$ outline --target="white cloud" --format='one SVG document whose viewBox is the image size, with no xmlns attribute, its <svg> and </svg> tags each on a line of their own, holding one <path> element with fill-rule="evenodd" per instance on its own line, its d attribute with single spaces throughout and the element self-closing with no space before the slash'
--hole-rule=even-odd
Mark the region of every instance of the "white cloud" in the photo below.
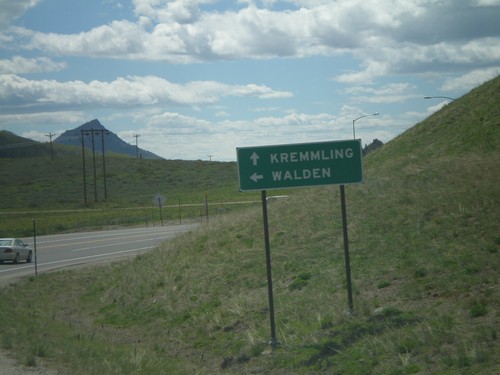
<svg viewBox="0 0 500 375">
<path fill-rule="evenodd" d="M 215 114 L 216 117 L 220 117 L 221 118 L 225 117 L 229 117 L 229 113 L 225 111 L 220 110 L 222 111 L 217 111 Z"/>
<path fill-rule="evenodd" d="M 87 32 L 82 32 L 78 34 L 67 34 L 45 33 L 32 31 L 24 28 L 14 28 L 12 32 L 31 40 L 24 48 L 41 50 L 59 55 L 86 56 L 119 57 L 128 57 L 133 59 L 136 56 L 144 56 L 147 45 L 147 35 L 139 25 L 125 20 L 120 21 L 114 21 L 110 24 L 97 27 Z M 165 53 L 175 53 L 176 49 L 170 49 Z"/>
<path fill-rule="evenodd" d="M 163 2 L 159 2 L 156 0 L 134 0 L 135 9 L 134 10 L 136 15 L 141 16 L 145 16 L 153 19 L 158 22 L 167 23 L 172 22 L 181 23 L 191 23 L 195 21 L 199 18 L 201 13 L 198 4 L 201 1 L 191 0 L 182 0 Z"/>
<path fill-rule="evenodd" d="M 53 80 L 31 80 L 12 74 L 0 74 L 0 96 L 4 106 L 10 103 L 18 105 L 55 104 L 90 106 L 104 107 L 109 106 L 146 106 L 161 103 L 172 103 L 184 105 L 203 105 L 216 103 L 223 97 L 227 96 L 244 97 L 254 97 L 262 99 L 291 97 L 293 93 L 282 91 L 276 91 L 264 85 L 230 85 L 212 81 L 194 81 L 184 84 L 177 84 L 155 76 L 132 76 L 125 78 L 120 77 L 111 82 L 93 81 L 86 83 L 82 81 L 74 81 L 60 82 Z"/>
<path fill-rule="evenodd" d="M 38 0 L 0 0 L 0 10 L 1 8 L 0 17 L 0 29 L 2 29 L 9 25 L 12 21 L 16 19 L 26 12 L 26 10 L 36 5 L 40 1 Z"/>
<path fill-rule="evenodd" d="M 338 82 L 349 84 L 367 84 L 371 83 L 374 78 L 381 76 L 388 73 L 388 63 L 384 62 L 379 62 L 372 60 L 366 60 L 364 64 L 364 69 L 358 71 L 340 74 L 333 78 Z"/>
<path fill-rule="evenodd" d="M 388 84 L 381 87 L 363 86 L 353 86 L 344 90 L 347 94 L 351 95 L 351 100 L 355 102 L 376 103 L 400 103 L 410 98 L 417 96 L 413 93 L 415 88 L 411 85 L 407 83 L 396 83 L 394 84 Z"/>
<path fill-rule="evenodd" d="M 442 100 L 436 104 L 428 107 L 427 110 L 427 112 L 429 115 L 440 110 L 450 102 L 450 100 L 446 99 L 444 99 Z"/>
<path fill-rule="evenodd" d="M 4 73 L 11 74 L 40 73 L 38 72 L 51 72 L 63 70 L 67 67 L 66 63 L 62 62 L 63 63 L 54 62 L 52 59 L 44 57 L 31 58 L 27 58 L 20 56 L 14 56 L 10 59 L 0 60 L 0 74 Z"/>
<path fill-rule="evenodd" d="M 0 114 L 0 124 L 23 124 L 28 123 L 36 127 L 41 125 L 52 124 L 82 124 L 86 118 L 85 113 L 80 111 L 54 111 L 52 112 L 21 113 L 13 114 Z"/>
<path fill-rule="evenodd" d="M 345 106 L 341 109 L 339 116 L 326 113 L 312 114 L 295 112 L 283 117 L 266 116 L 250 120 L 232 120 L 226 119 L 212 122 L 195 117 L 166 112 L 152 116 L 150 120 L 138 121 L 139 129 L 118 133 L 124 139 L 131 139 L 134 133 L 141 134 L 140 142 L 142 147 L 165 157 L 174 159 L 179 158 L 190 159 L 197 158 L 204 159 L 209 155 L 214 155 L 215 160 L 235 160 L 235 147 L 310 142 L 338 139 L 352 139 L 352 119 L 364 112 L 360 108 Z M 402 118 L 395 118 L 383 115 L 369 118 L 356 124 L 356 134 L 362 137 L 364 143 L 368 143 L 377 138 L 386 141 L 393 137 L 394 132 L 400 132 L 407 128 L 409 119 L 416 121 L 421 120 L 424 114 L 415 113 Z"/>
<path fill-rule="evenodd" d="M 500 75 L 500 66 L 486 69 L 480 69 L 474 70 L 458 77 L 447 79 L 443 85 L 442 88 L 443 91 L 452 91 L 456 90 L 461 91 L 466 91 L 478 86 L 483 83 L 499 75 Z"/>
<path fill-rule="evenodd" d="M 43 142 L 48 141 L 48 138 L 46 137 L 45 132 L 41 132 L 34 130 L 32 130 L 27 132 L 23 132 L 19 135 L 22 137 L 34 140 L 39 142 Z"/>
<path fill-rule="evenodd" d="M 134 132 L 141 134 L 141 146 L 156 153 L 168 158 L 182 158 L 189 159 L 194 157 L 203 159 L 209 154 L 214 155 L 215 160 L 234 160 L 236 147 L 267 144 L 290 143 L 297 142 L 298 136 L 303 141 L 318 141 L 337 137 L 347 139 L 351 133 L 351 128 L 344 125 L 350 123 L 343 118 L 326 113 L 318 114 L 293 113 L 283 117 L 265 117 L 249 120 L 231 120 L 225 119 L 213 122 L 198 118 L 169 112 L 153 115 L 137 130 L 119 132 L 119 136 L 125 139 L 131 139 Z"/>
<path fill-rule="evenodd" d="M 361 70 L 338 74 L 336 80 L 345 83 L 368 81 L 383 74 L 439 70 L 444 66 L 473 66 L 479 62 L 500 65 L 500 33 L 497 26 L 500 15 L 500 7 L 497 2 L 468 0 L 457 5 L 454 1 L 380 0 L 296 1 L 297 7 L 282 11 L 260 8 L 253 4 L 234 10 L 204 12 L 201 6 L 212 1 L 180 0 L 174 1 L 134 0 L 136 22 L 124 20 L 112 22 L 78 34 L 60 34 L 35 32 L 21 28 L 12 29 L 10 36 L 21 36 L 31 41 L 23 48 L 37 49 L 60 55 L 86 56 L 165 61 L 175 63 L 188 63 L 207 60 L 249 58 L 262 59 L 280 56 L 297 57 L 351 53 L 361 60 Z"/>
<path fill-rule="evenodd" d="M 500 5 L 500 0 L 475 0 L 476 4 L 480 6 L 493 6 Z"/>
</svg>

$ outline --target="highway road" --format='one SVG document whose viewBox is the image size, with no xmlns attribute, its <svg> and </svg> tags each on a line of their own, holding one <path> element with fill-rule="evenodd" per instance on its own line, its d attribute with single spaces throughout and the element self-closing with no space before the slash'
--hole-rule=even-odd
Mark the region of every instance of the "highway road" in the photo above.
<svg viewBox="0 0 500 375">
<path fill-rule="evenodd" d="M 134 228 L 66 234 L 42 236 L 36 237 L 37 274 L 65 267 L 97 262 L 101 262 L 122 257 L 133 256 L 152 249 L 164 241 L 171 239 L 180 234 L 195 229 L 200 223 L 153 227 L 147 228 Z M 16 265 L 10 262 L 0 263 L 0 287 L 22 276 L 35 275 L 35 256 L 32 263 L 21 262 Z M 34 249 L 34 238 L 22 238 L 27 243 Z"/>
</svg>

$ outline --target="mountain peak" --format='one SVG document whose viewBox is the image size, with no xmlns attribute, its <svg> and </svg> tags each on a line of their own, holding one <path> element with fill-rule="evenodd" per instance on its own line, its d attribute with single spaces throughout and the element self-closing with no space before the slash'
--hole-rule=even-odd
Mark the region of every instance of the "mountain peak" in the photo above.
<svg viewBox="0 0 500 375">
<path fill-rule="evenodd" d="M 99 152 L 104 149 L 111 152 L 128 155 L 135 157 L 139 154 L 141 158 L 150 159 L 162 159 L 161 157 L 151 152 L 141 149 L 122 140 L 114 133 L 103 126 L 98 119 L 94 119 L 71 130 L 67 130 L 53 141 L 56 143 L 73 146 L 82 146 L 82 141 L 81 137 L 83 132 L 84 138 L 83 142 L 85 147 L 90 149 L 94 148 L 95 151 Z"/>
<path fill-rule="evenodd" d="M 82 125 L 77 128 L 79 131 L 80 129 L 87 130 L 107 130 L 100 122 L 98 119 L 94 119 Z"/>
</svg>

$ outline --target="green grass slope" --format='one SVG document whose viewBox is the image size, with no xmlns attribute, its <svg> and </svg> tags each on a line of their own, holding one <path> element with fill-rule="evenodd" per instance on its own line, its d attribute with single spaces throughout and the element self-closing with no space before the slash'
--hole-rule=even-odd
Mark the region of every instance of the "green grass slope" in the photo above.
<svg viewBox="0 0 500 375">
<path fill-rule="evenodd" d="M 87 151 L 85 155 L 85 172 L 88 208 L 144 206 L 150 204 L 153 197 L 158 193 L 188 200 L 193 198 L 193 191 L 203 197 L 205 191 L 210 191 L 218 200 L 231 190 L 233 196 L 237 196 L 236 163 L 196 161 L 138 159 L 111 153 L 106 154 L 104 168 L 103 164 L 102 154 L 96 152 L 95 163 L 96 179 L 94 192 L 94 165 L 92 153 Z M 82 159 L 81 150 L 74 147 L 54 145 L 54 160 L 51 160 L 50 152 L 46 156 L 0 157 L 0 165 L 2 172 L 2 185 L 3 193 L 0 198 L 0 208 L 24 210 L 60 208 L 84 208 L 84 192 Z M 106 173 L 107 200 L 104 196 L 104 169 Z"/>
<path fill-rule="evenodd" d="M 338 187 L 294 190 L 288 199 L 269 204 L 270 234 L 278 347 L 271 351 L 265 260 L 260 207 L 228 215 L 136 259 L 96 269 L 59 272 L 24 281 L 0 290 L 0 318 L 5 328 L 0 333 L 2 348 L 11 350 L 26 364 L 42 361 L 68 374 L 242 374 L 496 374 L 500 372 L 498 339 L 500 218 L 500 162 L 498 109 L 500 81 L 499 77 L 472 91 L 369 155 L 365 161 L 365 184 L 346 187 L 355 315 L 348 315 Z"/>
<path fill-rule="evenodd" d="M 39 223 L 39 235 L 104 226 L 145 224 L 145 220 L 159 220 L 159 214 L 153 203 L 153 199 L 158 193 L 165 197 L 164 220 L 178 220 L 179 215 L 184 218 L 198 217 L 202 211 L 202 204 L 207 196 L 211 213 L 240 208 L 236 205 L 225 206 L 226 202 L 255 198 L 256 194 L 244 196 L 238 193 L 236 162 L 222 162 L 138 159 L 111 153 L 106 154 L 104 164 L 101 153 L 96 153 L 96 172 L 94 185 L 93 160 L 92 153 L 85 152 L 85 168 L 86 194 L 84 190 L 82 156 L 78 148 L 54 144 L 54 160 L 52 160 L 49 145 L 43 144 L 48 154 L 25 154 L 13 157 L 0 157 L 0 168 L 2 172 L 2 193 L 0 197 L 0 236 L 30 236 L 33 218 Z M 87 205 L 83 204 L 86 195 Z M 30 146 L 22 149 L 29 151 Z M 177 208 L 181 204 L 181 213 Z M 105 197 L 105 181 L 107 197 Z"/>
<path fill-rule="evenodd" d="M 11 158 L 19 158 L 50 155 L 50 148 L 41 143 L 26 138 L 20 137 L 11 132 L 3 130 L 0 130 L 0 158 L 10 157 Z"/>
</svg>

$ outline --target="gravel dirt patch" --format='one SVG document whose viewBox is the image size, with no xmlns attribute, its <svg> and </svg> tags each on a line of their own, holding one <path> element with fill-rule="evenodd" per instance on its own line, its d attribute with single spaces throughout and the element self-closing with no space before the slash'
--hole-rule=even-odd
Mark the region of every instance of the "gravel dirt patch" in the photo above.
<svg viewBox="0 0 500 375">
<path fill-rule="evenodd" d="M 47 369 L 40 365 L 32 366 L 28 367 L 21 364 L 11 357 L 8 352 L 4 351 L 0 351 L 0 374 L 5 375 L 58 375 L 59 373 L 52 370 Z"/>
</svg>

